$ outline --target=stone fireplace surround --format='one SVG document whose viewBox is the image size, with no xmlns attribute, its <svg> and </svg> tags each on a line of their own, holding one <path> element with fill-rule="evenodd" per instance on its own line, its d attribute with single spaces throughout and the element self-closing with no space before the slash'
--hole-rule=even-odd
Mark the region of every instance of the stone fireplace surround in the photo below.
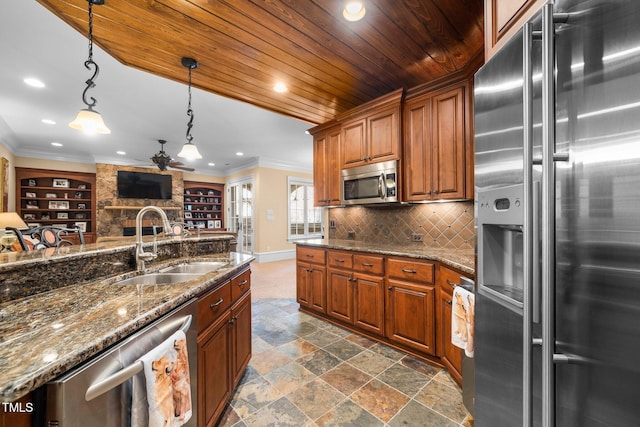
<svg viewBox="0 0 640 427">
<path fill-rule="evenodd" d="M 153 205 L 162 208 L 170 208 L 165 210 L 170 221 L 181 221 L 181 213 L 183 208 L 184 184 L 183 173 L 179 171 L 161 171 L 156 168 L 144 168 L 98 163 L 96 167 L 96 238 L 105 237 L 118 237 L 123 236 L 124 227 L 135 227 L 135 218 L 140 208 L 149 205 Z M 120 170 L 162 174 L 172 176 L 172 200 L 121 199 L 117 197 L 117 172 Z M 145 217 L 143 226 L 162 225 L 160 217 L 152 213 Z"/>
</svg>

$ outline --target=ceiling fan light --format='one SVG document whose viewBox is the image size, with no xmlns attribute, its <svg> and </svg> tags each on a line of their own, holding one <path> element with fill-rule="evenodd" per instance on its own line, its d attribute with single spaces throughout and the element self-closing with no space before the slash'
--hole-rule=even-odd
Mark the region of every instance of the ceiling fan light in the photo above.
<svg viewBox="0 0 640 427">
<path fill-rule="evenodd" d="M 189 160 L 195 160 L 202 159 L 202 155 L 199 152 L 196 146 L 190 142 L 183 144 L 182 150 L 178 154 L 177 156 Z"/>
<path fill-rule="evenodd" d="M 90 109 L 81 109 L 74 120 L 69 123 L 69 127 L 73 129 L 80 130 L 88 134 L 110 134 L 111 132 L 109 128 L 105 124 L 101 115 L 97 111 Z"/>
<path fill-rule="evenodd" d="M 348 1 L 343 10 L 343 17 L 348 21 L 353 22 L 358 21 L 363 18 L 366 12 L 364 5 L 361 1 Z"/>
</svg>

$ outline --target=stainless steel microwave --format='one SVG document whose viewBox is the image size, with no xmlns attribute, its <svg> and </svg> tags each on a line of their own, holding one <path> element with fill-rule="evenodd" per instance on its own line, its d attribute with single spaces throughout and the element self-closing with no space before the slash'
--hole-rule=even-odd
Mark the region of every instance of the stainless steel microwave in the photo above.
<svg viewBox="0 0 640 427">
<path fill-rule="evenodd" d="M 392 161 L 382 162 L 341 170 L 341 202 L 346 205 L 361 204 L 389 203 L 398 201 L 397 186 L 397 161 Z"/>
</svg>

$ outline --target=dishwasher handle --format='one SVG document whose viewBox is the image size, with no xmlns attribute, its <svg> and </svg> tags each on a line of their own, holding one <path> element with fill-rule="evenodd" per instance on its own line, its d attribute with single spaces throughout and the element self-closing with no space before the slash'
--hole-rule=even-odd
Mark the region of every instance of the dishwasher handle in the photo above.
<svg viewBox="0 0 640 427">
<path fill-rule="evenodd" d="M 114 373 L 103 379 L 96 381 L 87 388 L 85 395 L 85 400 L 90 401 L 118 386 L 134 376 L 143 370 L 143 362 L 139 360 L 130 365 Z M 186 334 L 191 325 L 193 316 L 191 315 L 186 316 L 179 329 L 183 331 Z"/>
</svg>

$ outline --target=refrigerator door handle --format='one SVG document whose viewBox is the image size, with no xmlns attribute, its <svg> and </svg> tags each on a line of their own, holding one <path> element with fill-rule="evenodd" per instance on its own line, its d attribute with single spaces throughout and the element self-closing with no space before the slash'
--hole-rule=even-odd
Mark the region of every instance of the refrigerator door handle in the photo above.
<svg viewBox="0 0 640 427">
<path fill-rule="evenodd" d="M 534 264 L 536 260 L 533 249 L 535 237 L 533 223 L 534 219 L 533 210 L 535 203 L 532 185 L 533 151 L 533 72 L 532 44 L 534 37 L 531 23 L 527 22 L 523 28 L 523 126 L 524 194 L 523 243 L 523 363 L 522 427 L 532 427 L 532 342 L 533 338 L 532 319 L 532 293 Z"/>
<path fill-rule="evenodd" d="M 553 13 L 553 4 L 547 2 L 542 9 L 542 156 L 541 245 L 541 262 L 542 274 L 541 278 L 542 296 L 542 385 L 541 393 L 542 399 L 542 427 L 555 427 L 555 371 L 554 367 L 555 333 L 554 314 L 555 300 L 554 296 L 555 224 L 555 172 L 554 167 L 555 133 L 555 78 L 554 74 L 555 58 L 555 33 Z"/>
</svg>

